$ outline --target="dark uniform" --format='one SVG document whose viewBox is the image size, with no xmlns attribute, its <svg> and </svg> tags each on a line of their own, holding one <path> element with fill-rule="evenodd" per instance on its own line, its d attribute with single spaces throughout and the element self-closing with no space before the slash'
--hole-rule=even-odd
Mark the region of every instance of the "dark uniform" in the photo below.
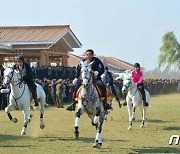
<svg viewBox="0 0 180 154">
<path fill-rule="evenodd" d="M 107 70 L 109 70 L 107 66 L 105 68 L 105 74 L 104 72 L 105 78 L 104 82 L 106 83 L 104 83 L 108 88 L 108 86 L 111 87 L 112 92 L 114 95 L 117 101 L 119 101 L 119 96 L 118 98 L 117 93 L 114 86 L 113 80 L 112 73 Z"/>
<path fill-rule="evenodd" d="M 28 86 L 32 94 L 34 101 L 34 105 L 36 106 L 40 105 L 38 104 L 37 95 L 36 86 L 33 80 L 33 76 L 31 67 L 25 62 L 24 61 L 24 57 L 22 55 L 18 55 L 16 59 L 18 61 L 23 61 L 23 66 L 21 67 L 17 64 L 14 65 L 14 69 L 18 69 L 22 76 L 22 81 L 24 81 Z"/>
</svg>

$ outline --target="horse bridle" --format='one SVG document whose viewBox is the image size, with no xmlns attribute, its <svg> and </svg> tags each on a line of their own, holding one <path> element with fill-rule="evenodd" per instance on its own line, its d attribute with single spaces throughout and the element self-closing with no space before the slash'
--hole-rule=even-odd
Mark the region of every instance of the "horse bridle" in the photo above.
<svg viewBox="0 0 180 154">
<path fill-rule="evenodd" d="M 132 90 L 135 86 L 129 89 L 130 84 L 132 83 L 130 78 L 126 80 L 129 80 L 129 83 L 127 87 L 125 84 L 123 86 L 127 88 L 127 92 L 128 91 Z"/>
<path fill-rule="evenodd" d="M 12 79 L 14 75 L 14 71 L 16 71 L 11 67 L 7 67 L 13 70 L 11 72 L 11 77 L 8 75 L 7 74 L 4 78 L 8 77 L 10 82 L 11 81 L 12 81 L 12 85 L 14 86 L 18 86 L 19 84 L 19 88 L 22 82 L 20 78 L 17 79 L 20 79 L 16 81 L 12 80 Z M 16 85 L 14 84 L 13 83 L 18 83 Z"/>
</svg>

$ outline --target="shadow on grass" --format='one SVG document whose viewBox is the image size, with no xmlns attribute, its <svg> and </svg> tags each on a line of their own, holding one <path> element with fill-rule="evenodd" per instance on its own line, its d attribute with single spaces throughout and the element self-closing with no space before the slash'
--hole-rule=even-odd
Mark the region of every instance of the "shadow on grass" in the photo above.
<svg viewBox="0 0 180 154">
<path fill-rule="evenodd" d="M 75 139 L 72 137 L 41 137 L 44 139 L 48 139 L 50 141 L 73 141 L 74 143 L 74 141 L 78 142 L 93 143 L 95 139 L 95 138 L 80 137 L 79 139 Z M 127 140 L 112 139 L 103 139 L 103 142 L 127 142 Z"/>
<path fill-rule="evenodd" d="M 19 140 L 24 139 L 24 136 L 17 136 L 19 135 L 16 136 L 12 135 L 8 135 L 0 134 L 0 142 L 3 142 L 9 140 Z M 27 136 L 26 137 L 27 139 Z"/>
<path fill-rule="evenodd" d="M 0 148 L 30 148 L 35 145 L 0 145 Z"/>
<path fill-rule="evenodd" d="M 48 139 L 50 141 L 72 141 L 83 142 L 90 143 L 94 142 L 94 138 L 93 138 L 79 137 L 79 139 L 75 139 L 72 137 L 41 137 L 44 139 Z"/>
<path fill-rule="evenodd" d="M 156 148 L 152 147 L 153 148 L 149 148 L 137 149 L 133 149 L 132 148 L 133 152 L 138 153 L 180 153 L 180 148 L 170 147 L 161 147 L 157 148 L 159 147 Z"/>
<path fill-rule="evenodd" d="M 166 127 L 162 129 L 164 130 L 180 130 L 180 127 L 173 126 L 175 127 Z"/>
<path fill-rule="evenodd" d="M 146 123 L 147 122 L 152 123 L 167 123 L 167 121 L 160 120 L 156 119 L 147 119 Z M 134 122 L 141 122 L 143 120 L 137 119 L 139 120 L 135 120 Z M 168 122 L 169 122 L 169 121 L 168 120 Z"/>
</svg>

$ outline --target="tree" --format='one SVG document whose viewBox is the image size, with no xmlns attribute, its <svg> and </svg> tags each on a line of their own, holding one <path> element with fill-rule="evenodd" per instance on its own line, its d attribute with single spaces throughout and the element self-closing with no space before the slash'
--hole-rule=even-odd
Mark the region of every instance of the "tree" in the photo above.
<svg viewBox="0 0 180 154">
<path fill-rule="evenodd" d="M 176 70 L 180 70 L 180 44 L 177 40 L 173 32 L 169 32 L 165 34 L 162 39 L 162 47 L 160 49 L 161 52 L 159 56 L 159 68 L 163 67 L 164 66 L 166 70 L 170 71 L 169 70 L 173 67 Z"/>
</svg>

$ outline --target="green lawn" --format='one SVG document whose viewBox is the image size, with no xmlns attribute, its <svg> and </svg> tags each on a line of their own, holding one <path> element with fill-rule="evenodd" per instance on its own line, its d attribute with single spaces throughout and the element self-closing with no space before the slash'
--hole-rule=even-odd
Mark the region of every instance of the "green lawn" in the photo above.
<svg viewBox="0 0 180 154">
<path fill-rule="evenodd" d="M 132 131 L 127 131 L 128 125 L 128 115 L 126 106 L 120 109 L 115 101 L 113 105 L 114 110 L 108 115 L 108 121 L 103 126 L 102 136 L 103 138 L 103 145 L 101 149 L 94 149 L 92 146 L 96 133 L 95 129 L 91 125 L 91 121 L 85 113 L 81 118 L 80 125 L 80 139 L 76 141 L 73 137 L 75 112 L 69 112 L 64 109 L 60 109 L 53 107 L 46 108 L 44 119 L 45 123 L 45 129 L 41 130 L 39 127 L 39 111 L 32 111 L 33 118 L 28 127 L 26 136 L 21 136 L 20 134 L 23 124 L 23 115 L 21 111 L 13 111 L 12 114 L 18 119 L 18 123 L 15 124 L 10 122 L 4 111 L 0 111 L 0 153 L 21 153 L 26 154 L 32 153 L 36 154 L 57 153 L 83 153 L 81 154 L 90 153 L 180 153 L 180 145 L 170 145 L 168 144 L 170 136 L 174 134 L 180 135 L 180 94 L 172 94 L 168 95 L 162 95 L 151 97 L 151 106 L 149 107 L 147 116 L 148 120 L 145 124 L 145 128 L 140 128 L 141 120 L 141 113 L 137 108 L 136 113 L 136 121 L 134 122 Z"/>
</svg>

